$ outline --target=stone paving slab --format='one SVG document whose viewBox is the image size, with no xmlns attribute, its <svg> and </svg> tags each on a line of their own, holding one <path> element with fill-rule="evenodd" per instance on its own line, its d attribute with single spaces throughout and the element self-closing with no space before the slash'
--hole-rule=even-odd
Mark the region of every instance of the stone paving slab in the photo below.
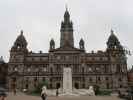
<svg viewBox="0 0 133 100">
<path fill-rule="evenodd" d="M 124 100 L 119 98 L 118 98 L 115 96 L 78 96 L 74 97 L 70 96 L 58 97 L 53 97 L 55 96 L 51 97 L 47 97 L 47 100 Z M 41 100 L 41 98 L 36 96 L 32 96 L 21 94 L 17 94 L 15 97 L 13 94 L 9 94 L 7 98 L 5 99 L 8 100 Z"/>
</svg>

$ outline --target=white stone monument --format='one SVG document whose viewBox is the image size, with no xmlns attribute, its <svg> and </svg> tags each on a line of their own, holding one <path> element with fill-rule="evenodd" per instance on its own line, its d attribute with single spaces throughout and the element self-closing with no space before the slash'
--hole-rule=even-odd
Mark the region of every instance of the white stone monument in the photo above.
<svg viewBox="0 0 133 100">
<path fill-rule="evenodd" d="M 59 96 L 74 96 L 87 95 L 94 96 L 95 94 L 94 89 L 93 91 L 93 86 L 90 86 L 89 89 L 72 89 L 72 71 L 71 67 L 64 67 L 63 70 L 63 88 L 61 89 L 62 91 L 59 90 Z M 56 91 L 52 91 L 51 89 L 51 91 L 47 91 L 46 87 L 45 86 L 41 89 L 44 90 L 41 92 L 47 92 L 47 94 L 52 95 L 56 95 Z"/>
<path fill-rule="evenodd" d="M 67 67 L 63 69 L 63 93 L 66 94 L 71 94 L 72 92 L 72 75 L 71 68 L 69 67 Z"/>
</svg>

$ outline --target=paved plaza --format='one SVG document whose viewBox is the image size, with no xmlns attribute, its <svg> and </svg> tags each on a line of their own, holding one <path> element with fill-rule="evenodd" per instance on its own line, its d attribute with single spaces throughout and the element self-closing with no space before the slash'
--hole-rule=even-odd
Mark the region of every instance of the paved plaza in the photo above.
<svg viewBox="0 0 133 100">
<path fill-rule="evenodd" d="M 122 100 L 124 99 L 120 99 L 115 96 L 79 96 L 73 97 L 69 96 L 61 97 L 56 97 L 52 96 L 54 97 L 48 97 L 47 100 Z M 6 100 L 41 100 L 41 98 L 36 96 L 31 96 L 20 93 L 15 96 L 12 94 L 10 92 Z"/>
</svg>

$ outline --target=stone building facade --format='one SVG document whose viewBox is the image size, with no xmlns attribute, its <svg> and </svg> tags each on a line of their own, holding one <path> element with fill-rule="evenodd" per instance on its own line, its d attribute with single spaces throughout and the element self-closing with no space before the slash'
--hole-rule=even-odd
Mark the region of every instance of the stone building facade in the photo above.
<svg viewBox="0 0 133 100">
<path fill-rule="evenodd" d="M 14 89 L 12 88 L 17 88 L 21 90 L 24 89 L 29 89 L 36 88 L 39 82 L 46 81 L 48 82 L 47 88 L 52 89 L 61 88 L 63 85 L 63 68 L 68 67 L 72 68 L 72 87 L 75 88 L 79 89 L 84 88 L 88 89 L 90 85 L 98 85 L 101 87 L 99 88 L 108 89 L 113 89 L 126 88 L 128 80 L 127 79 L 127 61 L 124 48 L 123 47 L 118 39 L 114 33 L 111 29 L 111 34 L 108 39 L 107 42 L 107 47 L 105 51 L 100 51 L 88 53 L 85 48 L 85 43 L 83 39 L 81 38 L 79 42 L 79 49 L 74 46 L 73 28 L 73 24 L 70 19 L 70 15 L 68 11 L 66 10 L 64 15 L 64 19 L 61 23 L 61 27 L 60 32 L 61 36 L 60 41 L 60 46 L 59 48 L 55 48 L 55 44 L 54 39 L 51 39 L 50 44 L 49 52 L 48 53 L 44 53 L 40 51 L 40 53 L 36 53 L 30 52 L 27 48 L 28 43 L 27 42 L 23 34 L 22 30 L 21 33 L 17 38 L 12 47 L 10 51 L 10 57 L 8 65 L 8 82 L 9 90 Z"/>
<path fill-rule="evenodd" d="M 132 87 L 133 89 L 133 65 L 132 67 L 128 72 L 128 77 L 129 87 Z"/>
<path fill-rule="evenodd" d="M 1 57 L 0 60 L 0 87 L 5 88 L 7 88 L 7 80 L 8 68 L 8 64 L 4 62 L 3 57 Z"/>
</svg>

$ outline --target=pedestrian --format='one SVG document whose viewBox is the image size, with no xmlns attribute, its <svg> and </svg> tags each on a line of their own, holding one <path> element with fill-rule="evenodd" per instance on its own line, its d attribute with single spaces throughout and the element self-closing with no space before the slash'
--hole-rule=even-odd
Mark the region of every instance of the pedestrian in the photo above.
<svg viewBox="0 0 133 100">
<path fill-rule="evenodd" d="M 46 100 L 47 97 L 46 86 L 43 86 L 42 89 L 41 96 L 42 100 Z"/>
<path fill-rule="evenodd" d="M 16 95 L 16 88 L 14 88 L 13 91 L 14 95 Z"/>
<path fill-rule="evenodd" d="M 58 88 L 56 91 L 56 96 L 58 96 L 59 92 L 58 93 Z"/>
<path fill-rule="evenodd" d="M 46 92 L 42 92 L 41 95 L 42 100 L 46 100 L 47 96 Z"/>
</svg>

